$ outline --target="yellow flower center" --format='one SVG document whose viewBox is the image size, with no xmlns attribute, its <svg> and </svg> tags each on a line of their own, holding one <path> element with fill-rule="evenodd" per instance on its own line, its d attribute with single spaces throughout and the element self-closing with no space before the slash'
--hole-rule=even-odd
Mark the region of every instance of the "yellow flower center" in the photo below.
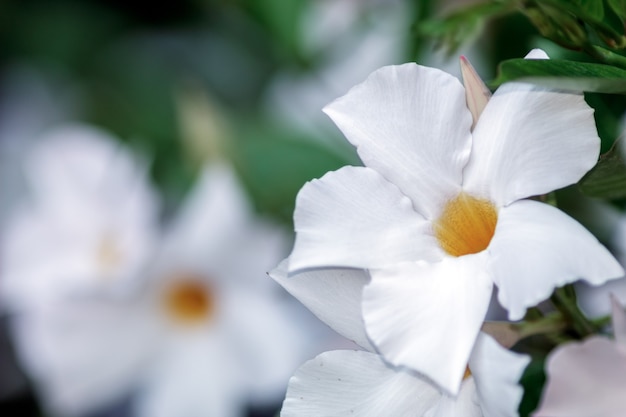
<svg viewBox="0 0 626 417">
<path fill-rule="evenodd" d="M 466 366 L 466 369 L 463 378 L 463 380 L 465 380 L 472 376 L 472 373 L 469 367 L 470 366 Z"/>
<path fill-rule="evenodd" d="M 490 201 L 474 197 L 465 193 L 461 192 L 457 197 L 449 201 L 444 208 L 442 215 L 433 224 L 435 235 L 442 249 L 449 254 L 456 257 L 480 252 L 487 248 L 494 234 L 497 221 L 497 210 Z"/>
<path fill-rule="evenodd" d="M 193 275 L 185 274 L 173 280 L 172 284 L 166 288 L 164 295 L 164 304 L 166 312 L 170 319 L 179 324 L 189 325 L 198 324 L 204 322 L 214 314 L 215 310 L 215 296 L 205 283 Z"/>
</svg>

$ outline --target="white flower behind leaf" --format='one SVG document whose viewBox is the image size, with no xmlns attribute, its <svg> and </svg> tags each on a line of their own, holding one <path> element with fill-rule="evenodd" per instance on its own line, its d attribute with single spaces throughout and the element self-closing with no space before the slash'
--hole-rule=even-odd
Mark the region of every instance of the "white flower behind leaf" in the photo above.
<svg viewBox="0 0 626 417">
<path fill-rule="evenodd" d="M 291 379 L 280 417 L 335 417 L 339 416 L 372 417 L 383 415 L 403 417 L 516 417 L 523 391 L 518 382 L 529 360 L 527 356 L 508 351 L 486 334 L 480 333 L 473 348 L 459 392 L 455 397 L 442 391 L 428 379 L 402 367 L 396 367 L 386 362 L 382 356 L 376 353 L 367 339 L 360 310 L 362 291 L 369 279 L 368 274 L 361 270 L 326 269 L 303 272 L 287 277 L 287 261 L 283 261 L 270 275 L 330 327 L 361 346 L 364 351 L 332 351 L 323 353 L 302 366 Z"/>
<path fill-rule="evenodd" d="M 29 183 L 29 199 L 17 207 L 9 221 L 3 239 L 0 290 L 5 308 L 19 307 L 26 303 L 43 302 L 73 294 L 104 291 L 122 294 L 131 291 L 152 252 L 157 230 L 158 206 L 155 193 L 148 184 L 145 167 L 110 135 L 98 129 L 84 125 L 64 125 L 45 133 L 33 148 L 25 164 L 24 171 Z"/>
<path fill-rule="evenodd" d="M 622 306 L 611 296 L 614 340 L 601 336 L 592 336 L 579 343 L 571 343 L 559 346 L 550 354 L 546 363 L 547 383 L 538 409 L 532 416 L 537 417 L 622 417 L 626 408 L 626 328 L 626 316 Z"/>
<path fill-rule="evenodd" d="M 367 334 L 380 353 L 393 364 L 408 367 L 428 376 L 451 394 L 457 394 L 474 341 L 485 316 L 494 285 L 498 285 L 498 300 L 508 311 L 510 320 L 521 320 L 527 308 L 549 297 L 554 288 L 582 278 L 595 285 L 623 275 L 623 269 L 606 249 L 578 223 L 552 206 L 528 199 L 577 182 L 597 161 L 600 146 L 592 111 L 581 94 L 560 92 L 522 83 L 508 83 L 500 87 L 487 102 L 472 131 L 473 116 L 467 106 L 465 90 L 457 79 L 439 70 L 411 64 L 381 68 L 324 109 L 355 147 L 365 167 L 347 166 L 306 184 L 298 194 L 294 216 L 296 239 L 289 263 L 290 273 L 312 268 L 346 267 L 370 269 L 371 281 L 364 289 L 363 312 Z M 542 51 L 532 51 L 528 58 L 547 58 Z"/>
<path fill-rule="evenodd" d="M 292 321 L 284 302 L 284 293 L 263 273 L 283 255 L 285 235 L 282 230 L 255 216 L 232 170 L 226 165 L 217 164 L 206 169 L 176 216 L 162 235 L 158 249 L 152 253 L 142 271 L 140 291 L 125 298 L 106 297 L 102 294 L 85 294 L 81 297 L 64 298 L 29 309 L 14 317 L 12 326 L 21 360 L 32 377 L 47 409 L 56 415 L 71 416 L 93 412 L 132 394 L 135 415 L 142 417 L 169 417 L 192 416 L 237 417 L 245 415 L 246 404 L 271 404 L 283 396 L 288 378 L 302 359 L 303 333 Z"/>
</svg>

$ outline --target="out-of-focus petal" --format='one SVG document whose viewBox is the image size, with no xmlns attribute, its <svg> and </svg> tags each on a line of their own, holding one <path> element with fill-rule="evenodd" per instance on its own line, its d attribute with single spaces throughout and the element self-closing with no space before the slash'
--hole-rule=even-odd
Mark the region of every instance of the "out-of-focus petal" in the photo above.
<svg viewBox="0 0 626 417">
<path fill-rule="evenodd" d="M 245 387 L 240 384 L 242 376 L 240 365 L 230 352 L 232 348 L 225 339 L 217 334 L 199 332 L 185 335 L 179 338 L 161 341 L 161 356 L 154 357 L 153 365 L 147 373 L 135 400 L 133 414 L 139 417 L 217 416 L 224 417 L 241 417 L 245 415 L 243 407 L 245 396 Z"/>
<path fill-rule="evenodd" d="M 572 343 L 560 346 L 549 355 L 546 368 L 547 380 L 539 408 L 532 416 L 537 417 L 622 417 L 626 408 L 626 356 L 618 344 L 605 337 L 593 336 L 580 343 Z"/>
<path fill-rule="evenodd" d="M 138 378 L 147 363 L 151 360 L 152 346 L 158 341 L 161 334 L 158 325 L 143 313 L 141 301 L 137 303 L 106 302 L 95 299 L 83 299 L 43 305 L 36 309 L 31 308 L 28 314 L 15 316 L 11 324 L 18 357 L 41 394 L 44 405 L 60 415 L 80 416 L 114 404 L 124 398 L 138 382 Z"/>
</svg>

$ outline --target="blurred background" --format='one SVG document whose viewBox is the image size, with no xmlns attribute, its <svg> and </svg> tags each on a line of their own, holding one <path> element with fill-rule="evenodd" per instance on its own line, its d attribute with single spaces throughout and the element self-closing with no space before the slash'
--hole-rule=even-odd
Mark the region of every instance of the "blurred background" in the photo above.
<svg viewBox="0 0 626 417">
<path fill-rule="evenodd" d="M 552 56 L 569 54 L 541 37 L 525 16 L 513 13 L 493 14 L 486 27 L 482 18 L 468 18 L 459 51 L 449 54 L 420 28 L 423 22 L 467 3 L 461 1 L 403 0 L 185 0 L 164 3 L 133 0 L 3 0 L 0 4 L 0 229 L 4 238 L 1 280 L 14 280 L 5 276 L 29 269 L 3 267 L 14 262 L 5 258 L 16 244 L 15 213 L 21 211 L 23 201 L 48 199 L 36 195 L 41 174 L 62 182 L 53 171 L 33 169 L 31 156 L 57 129 L 70 125 L 97 130 L 145 168 L 145 181 L 157 197 L 156 230 L 168 226 L 186 207 L 208 166 L 227 165 L 248 201 L 250 212 L 283 237 L 281 245 L 253 279 L 271 281 L 265 273 L 288 255 L 293 236 L 292 215 L 297 191 L 306 181 L 347 164 L 360 164 L 356 154 L 320 109 L 381 66 L 413 61 L 459 74 L 458 56 L 465 53 L 485 80 L 493 79 L 498 61 L 522 57 L 533 47 L 542 47 Z M 137 411 L 134 405 L 152 371 L 139 371 L 115 393 L 92 403 L 89 394 L 82 394 L 78 408 L 53 405 L 66 364 L 61 363 L 52 378 L 46 360 L 54 361 L 54 335 L 28 336 L 34 325 L 57 315 L 59 308 L 86 302 L 78 295 L 50 289 L 45 308 L 32 305 L 41 301 L 28 301 L 14 309 L 10 290 L 3 298 L 0 339 L 0 414 L 10 416 L 215 416 L 208 410 Z M 288 313 L 276 313 L 290 318 L 300 341 L 289 348 L 298 352 L 281 375 L 275 391 L 258 400 L 259 394 L 234 396 L 239 416 L 273 416 L 279 410 L 288 378 L 299 363 L 328 348 L 346 346 L 276 288 L 272 289 Z M 604 151 L 615 139 L 624 105 L 623 98 L 589 97 L 606 121 L 601 127 Z M 77 160 L 65 159 L 73 150 L 66 145 L 46 149 L 51 167 L 77 164 L 91 157 L 77 153 Z M 247 257 L 265 251 L 270 243 L 261 237 L 255 245 L 234 245 L 237 262 L 248 265 Z M 49 259 L 39 250 L 25 251 L 22 263 L 43 265 L 38 279 L 47 280 L 45 266 Z M 110 357 L 88 364 L 92 376 L 117 360 L 112 347 Z M 162 386 L 155 396 L 174 397 L 181 391 L 202 391 L 202 387 L 168 391 Z M 79 222 L 68 222 L 55 229 L 60 237 Z M 256 328 L 261 339 L 273 338 L 260 323 Z M 199 310 L 206 309 L 207 298 L 201 298 Z M 211 196 L 219 201 L 230 201 L 228 196 Z M 220 386 L 221 372 L 211 375 Z M 206 217 L 224 212 L 206 210 Z M 187 382 L 170 380 L 170 385 L 183 385 Z M 78 169 L 67 178 L 84 175 Z M 82 205 L 80 194 L 72 206 Z M 68 285 L 62 278 L 54 287 Z M 51 206 L 38 205 L 38 213 Z M 113 332 L 110 345 L 118 343 Z M 215 217 L 215 225 L 226 221 Z M 266 364 L 273 369 L 281 364 Z"/>
</svg>

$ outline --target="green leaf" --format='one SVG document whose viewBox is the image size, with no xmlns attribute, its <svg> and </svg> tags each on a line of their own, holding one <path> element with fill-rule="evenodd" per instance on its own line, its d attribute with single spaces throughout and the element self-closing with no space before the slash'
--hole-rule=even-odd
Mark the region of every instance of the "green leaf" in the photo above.
<svg viewBox="0 0 626 417">
<path fill-rule="evenodd" d="M 579 183 L 580 191 L 591 197 L 610 199 L 617 199 L 626 198 L 626 162 L 620 151 L 621 139 L 616 141 L 612 148 L 606 153 L 602 155 L 596 166 L 583 177 Z"/>
<path fill-rule="evenodd" d="M 614 12 L 619 16 L 624 19 L 626 19 L 626 0 L 607 0 L 609 5 Z"/>
<path fill-rule="evenodd" d="M 513 12 L 516 3 L 511 0 L 490 0 L 485 2 L 476 4 L 470 6 L 459 8 L 441 18 L 428 19 L 418 24 L 417 30 L 420 35 L 435 38 L 441 47 L 443 44 L 449 53 L 456 51 L 461 45 L 468 42 L 480 33 L 484 26 L 486 19 L 491 18 Z"/>
<path fill-rule="evenodd" d="M 528 417 L 538 406 L 542 391 L 546 378 L 544 370 L 544 359 L 540 358 L 534 358 L 527 367 L 519 383 L 524 387 L 524 393 L 519 408 L 520 417 Z"/>
<path fill-rule="evenodd" d="M 604 9 L 602 1 L 596 0 L 576 0 L 584 15 L 585 15 L 592 19 L 600 21 L 604 18 Z"/>
<path fill-rule="evenodd" d="M 617 94 L 626 94 L 626 70 L 607 65 L 563 60 L 538 60 L 513 59 L 502 62 L 499 66 L 497 78 L 489 84 L 494 87 L 510 81 L 517 81 L 528 82 L 548 87 L 574 91 L 584 91 Z"/>
<path fill-rule="evenodd" d="M 335 149 L 305 134 L 284 129 L 283 127 L 273 126 L 251 120 L 236 126 L 238 135 L 234 163 L 260 211 L 271 214 L 287 223 L 291 222 L 297 192 L 309 180 L 323 176 L 326 172 L 335 170 L 345 165 L 358 163 L 356 156 L 339 154 Z"/>
</svg>

